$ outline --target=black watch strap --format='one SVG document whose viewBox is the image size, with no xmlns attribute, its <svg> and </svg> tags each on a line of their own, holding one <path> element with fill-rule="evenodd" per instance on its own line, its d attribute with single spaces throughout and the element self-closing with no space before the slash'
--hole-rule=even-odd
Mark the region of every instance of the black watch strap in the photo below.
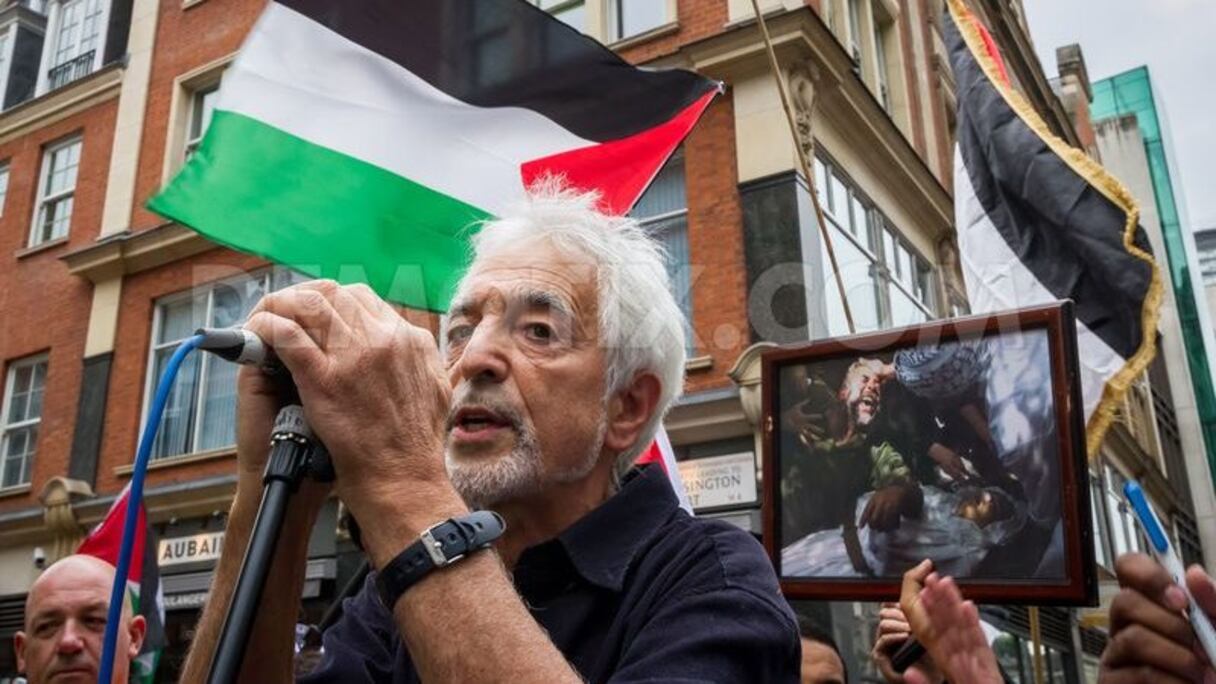
<svg viewBox="0 0 1216 684">
<path fill-rule="evenodd" d="M 491 511 L 475 511 L 467 515 L 449 519 L 435 525 L 423 532 L 417 540 L 382 568 L 377 574 L 376 581 L 378 592 L 383 603 L 391 611 L 403 593 L 432 571 L 456 562 L 472 552 L 486 547 L 503 534 L 506 525 L 500 515 Z"/>
</svg>

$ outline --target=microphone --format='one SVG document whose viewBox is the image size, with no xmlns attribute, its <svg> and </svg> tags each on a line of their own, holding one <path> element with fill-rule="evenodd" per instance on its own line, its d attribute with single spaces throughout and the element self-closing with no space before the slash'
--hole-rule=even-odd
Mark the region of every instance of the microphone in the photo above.
<svg viewBox="0 0 1216 684">
<path fill-rule="evenodd" d="M 271 375 L 286 374 L 286 370 L 272 348 L 257 335 L 241 327 L 221 328 L 204 328 L 196 329 L 195 334 L 205 337 L 197 348 L 213 353 L 226 360 L 240 364 L 257 366 L 264 372 Z"/>
</svg>

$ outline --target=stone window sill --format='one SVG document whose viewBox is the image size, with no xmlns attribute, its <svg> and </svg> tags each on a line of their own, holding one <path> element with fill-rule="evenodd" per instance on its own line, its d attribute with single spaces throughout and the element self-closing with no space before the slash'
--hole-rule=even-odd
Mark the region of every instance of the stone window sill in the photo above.
<svg viewBox="0 0 1216 684">
<path fill-rule="evenodd" d="M 148 470 L 157 470 L 171 468 L 179 466 L 228 458 L 235 458 L 236 454 L 234 447 L 223 448 L 150 460 L 148 466 Z M 114 468 L 113 472 L 120 476 L 130 476 L 133 471 L 133 463 Z"/>
<path fill-rule="evenodd" d="M 54 239 L 33 246 L 22 248 L 15 253 L 15 258 L 20 259 L 34 255 L 67 244 L 68 236 Z"/>
<path fill-rule="evenodd" d="M 31 484 L 26 483 L 3 488 L 0 488 L 0 499 L 15 497 L 27 494 L 31 491 Z"/>
</svg>

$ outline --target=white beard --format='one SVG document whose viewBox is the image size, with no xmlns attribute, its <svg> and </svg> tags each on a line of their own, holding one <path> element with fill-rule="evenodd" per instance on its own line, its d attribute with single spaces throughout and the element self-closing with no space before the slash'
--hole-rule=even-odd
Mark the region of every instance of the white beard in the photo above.
<svg viewBox="0 0 1216 684">
<path fill-rule="evenodd" d="M 583 458 L 567 467 L 552 473 L 545 473 L 545 466 L 539 443 L 531 431 L 521 426 L 516 432 L 518 441 L 507 455 L 491 461 L 458 462 L 453 456 L 450 449 L 445 450 L 445 466 L 452 485 L 471 509 L 486 509 L 504 501 L 523 499 L 541 492 L 547 485 L 572 482 L 586 477 L 598 463 L 607 427 L 607 411 L 601 411 L 594 439 Z"/>
</svg>

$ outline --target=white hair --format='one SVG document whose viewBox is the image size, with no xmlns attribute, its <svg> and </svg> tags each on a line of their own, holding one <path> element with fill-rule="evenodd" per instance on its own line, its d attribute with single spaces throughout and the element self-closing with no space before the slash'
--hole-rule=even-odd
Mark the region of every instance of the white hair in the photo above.
<svg viewBox="0 0 1216 684">
<path fill-rule="evenodd" d="M 656 375 L 661 388 L 656 410 L 634 444 L 618 454 L 614 476 L 621 476 L 651 442 L 664 415 L 683 391 L 685 356 L 684 316 L 674 297 L 665 265 L 666 251 L 634 218 L 608 215 L 598 210 L 599 193 L 575 191 L 564 187 L 560 179 L 549 178 L 532 185 L 525 200 L 509 208 L 500 217 L 486 222 L 472 240 L 474 255 L 471 273 L 480 260 L 534 241 L 544 241 L 568 256 L 590 259 L 597 267 L 599 329 L 598 341 L 605 352 L 605 400 L 629 386 L 641 372 Z"/>
</svg>

